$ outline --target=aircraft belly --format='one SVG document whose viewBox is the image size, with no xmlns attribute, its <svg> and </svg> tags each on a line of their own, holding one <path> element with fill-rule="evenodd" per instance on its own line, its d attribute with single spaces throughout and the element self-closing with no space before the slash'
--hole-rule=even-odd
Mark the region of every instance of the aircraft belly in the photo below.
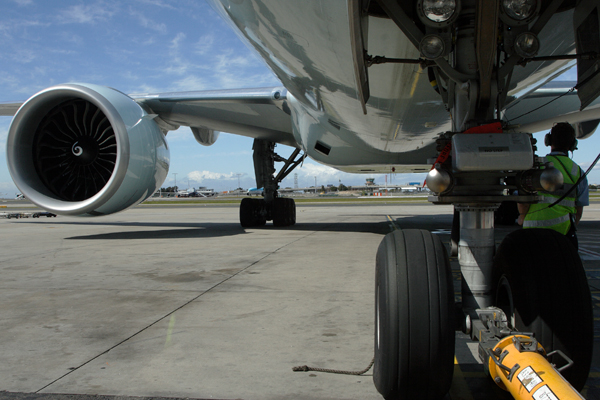
<svg viewBox="0 0 600 400">
<path fill-rule="evenodd" d="M 412 150 L 400 152 L 393 152 L 382 150 L 370 145 L 363 136 L 358 135 L 342 126 L 332 123 L 329 115 L 311 109 L 288 93 L 288 98 L 292 112 L 293 132 L 296 140 L 307 155 L 319 162 L 345 171 L 360 172 L 389 172 L 393 168 L 399 172 L 421 172 L 429 170 L 428 160 L 437 155 L 435 142 L 421 145 Z"/>
<path fill-rule="evenodd" d="M 450 117 L 444 108 L 441 98 L 431 87 L 426 73 L 416 64 L 402 64 L 375 65 L 369 68 L 371 96 L 367 104 L 367 115 L 363 114 L 356 87 L 351 46 L 347 4 L 342 1 L 307 0 L 300 2 L 281 2 L 277 0 L 258 0 L 246 1 L 241 4 L 222 0 L 222 6 L 217 8 L 230 19 L 243 36 L 258 51 L 303 109 L 319 116 L 324 124 L 321 128 L 311 125 L 311 130 L 301 132 L 303 143 L 315 143 L 317 135 L 330 146 L 351 150 L 355 161 L 360 152 L 365 159 L 371 159 L 370 163 L 377 163 L 385 153 L 391 153 L 388 158 L 399 159 L 398 153 L 423 154 L 422 149 L 431 146 L 439 133 L 451 129 Z M 419 58 L 419 53 L 391 20 L 369 17 L 368 38 L 368 54 L 397 58 Z M 318 160 L 331 165 L 340 165 L 331 156 Z M 299 124 L 294 129 L 305 129 L 306 123 Z M 431 155 L 418 161 L 424 164 Z"/>
</svg>

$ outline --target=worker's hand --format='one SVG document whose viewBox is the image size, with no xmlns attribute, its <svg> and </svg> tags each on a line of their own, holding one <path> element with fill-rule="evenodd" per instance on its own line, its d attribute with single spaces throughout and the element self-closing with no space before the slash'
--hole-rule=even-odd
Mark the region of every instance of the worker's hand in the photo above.
<svg viewBox="0 0 600 400">
<path fill-rule="evenodd" d="M 518 225 L 522 226 L 523 225 L 526 214 L 520 214 L 517 220 L 518 224 Z"/>
</svg>

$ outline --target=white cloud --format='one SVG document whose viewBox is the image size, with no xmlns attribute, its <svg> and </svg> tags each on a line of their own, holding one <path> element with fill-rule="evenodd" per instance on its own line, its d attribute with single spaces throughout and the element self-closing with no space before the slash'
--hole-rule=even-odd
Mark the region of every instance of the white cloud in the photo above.
<svg viewBox="0 0 600 400">
<path fill-rule="evenodd" d="M 167 132 L 167 143 L 184 142 L 188 142 L 192 143 L 197 144 L 191 131 L 189 127 L 181 127 L 176 130 Z"/>
<path fill-rule="evenodd" d="M 324 165 L 308 163 L 305 163 L 302 167 L 296 170 L 299 174 L 305 176 L 312 177 L 316 176 L 317 178 L 326 179 L 341 177 L 344 173 L 340 171 L 330 167 Z"/>
<path fill-rule="evenodd" d="M 256 64 L 256 58 L 251 55 L 244 56 L 238 55 L 234 55 L 233 51 L 227 51 L 227 52 L 220 54 L 216 56 L 216 62 L 213 68 L 218 71 L 225 70 L 231 68 L 243 68 L 247 67 L 252 64 Z"/>
<path fill-rule="evenodd" d="M 36 54 L 33 50 L 29 49 L 25 49 L 21 48 L 22 49 L 16 49 L 15 53 L 12 54 L 12 60 L 18 63 L 30 63 L 36 59 Z"/>
<path fill-rule="evenodd" d="M 13 0 L 13 2 L 17 4 L 19 6 L 28 6 L 33 4 L 33 0 Z"/>
<path fill-rule="evenodd" d="M 14 102 L 28 100 L 26 99 L 43 88 L 44 87 L 35 82 L 24 82 L 20 80 L 17 76 L 5 74 L 7 75 L 0 74 L 0 85 L 5 87 L 14 94 L 15 93 L 20 94 L 16 96 L 14 95 L 10 98 L 6 98 L 4 101 Z"/>
<path fill-rule="evenodd" d="M 204 55 L 209 53 L 212 49 L 214 44 L 215 38 L 213 33 L 202 36 L 194 46 L 196 54 L 200 55 Z"/>
<path fill-rule="evenodd" d="M 232 172 L 226 174 L 224 173 L 213 172 L 204 170 L 205 171 L 192 171 L 185 176 L 191 181 L 201 183 L 208 180 L 238 180 L 238 174 L 240 178 L 244 178 L 248 175 L 245 173 L 240 174 Z"/>
<path fill-rule="evenodd" d="M 579 164 L 579 165 L 584 172 L 591 166 L 592 162 L 583 162 Z M 600 162 L 594 166 L 593 171 L 600 170 Z"/>
<path fill-rule="evenodd" d="M 171 42 L 171 50 L 178 51 L 180 47 L 181 42 L 185 40 L 186 36 L 183 32 L 179 32 L 176 36 Z"/>
<path fill-rule="evenodd" d="M 205 78 L 195 75 L 189 75 L 181 79 L 174 82 L 173 90 L 180 91 L 198 90 L 202 90 L 207 88 L 207 83 Z"/>
<path fill-rule="evenodd" d="M 157 22 L 148 18 L 142 14 L 136 9 L 130 8 L 129 13 L 137 19 L 142 27 L 153 30 L 159 33 L 163 34 L 167 34 L 167 28 L 166 24 Z"/>
<path fill-rule="evenodd" d="M 109 6 L 101 2 L 100 3 L 90 4 L 80 4 L 69 7 L 58 16 L 58 21 L 64 24 L 75 23 L 94 23 L 105 20 L 111 17 L 116 11 L 113 4 Z"/>
<path fill-rule="evenodd" d="M 159 0 L 136 0 L 140 3 L 148 5 L 157 6 L 159 7 L 171 9 L 175 9 L 176 8 L 169 4 L 168 4 L 163 1 Z"/>
<path fill-rule="evenodd" d="M 141 84 L 133 87 L 129 93 L 130 94 L 141 94 L 158 93 L 162 90 L 160 88 L 144 83 Z M 130 75 L 131 79 L 129 80 L 137 80 L 140 78 L 134 75 Z"/>
</svg>

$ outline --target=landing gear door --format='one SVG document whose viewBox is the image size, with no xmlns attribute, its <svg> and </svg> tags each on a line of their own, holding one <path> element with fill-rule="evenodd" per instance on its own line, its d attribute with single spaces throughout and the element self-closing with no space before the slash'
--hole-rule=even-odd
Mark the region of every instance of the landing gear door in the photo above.
<svg viewBox="0 0 600 400">
<path fill-rule="evenodd" d="M 581 0 L 575 9 L 574 16 L 574 24 L 577 54 L 582 55 L 588 53 L 600 54 L 600 6 L 597 0 Z M 595 57 L 579 57 L 577 67 L 578 77 L 577 88 L 582 110 L 594 101 L 600 94 L 600 60 Z"/>
</svg>

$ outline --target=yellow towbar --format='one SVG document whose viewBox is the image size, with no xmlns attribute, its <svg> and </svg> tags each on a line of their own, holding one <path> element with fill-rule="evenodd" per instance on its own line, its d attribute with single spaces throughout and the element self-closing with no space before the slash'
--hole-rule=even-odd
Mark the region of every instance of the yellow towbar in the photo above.
<svg viewBox="0 0 600 400">
<path fill-rule="evenodd" d="M 585 399 L 560 375 L 560 370 L 566 369 L 572 365 L 572 361 L 559 351 L 552 352 L 547 355 L 540 343 L 534 338 L 524 335 L 513 335 L 501 339 L 493 349 L 487 349 L 489 373 L 497 385 L 510 392 L 513 397 L 518 400 L 558 400 Z M 558 370 L 545 358 L 557 353 L 569 363 Z"/>
</svg>

